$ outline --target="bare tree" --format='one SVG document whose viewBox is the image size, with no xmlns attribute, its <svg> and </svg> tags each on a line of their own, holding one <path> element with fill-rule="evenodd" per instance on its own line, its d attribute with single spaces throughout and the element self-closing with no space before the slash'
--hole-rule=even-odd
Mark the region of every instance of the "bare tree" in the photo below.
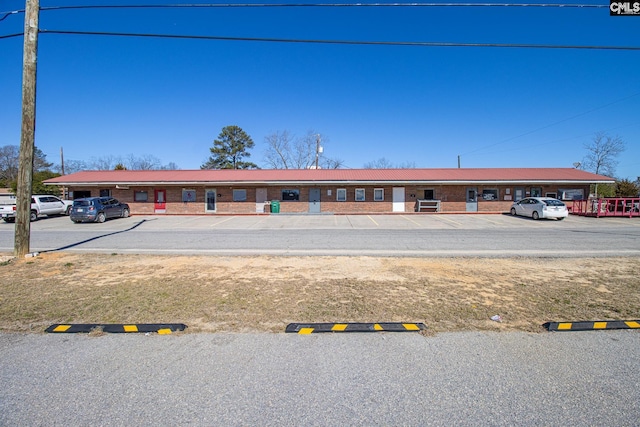
<svg viewBox="0 0 640 427">
<path fill-rule="evenodd" d="M 371 162 L 366 163 L 362 166 L 366 169 L 385 169 L 394 168 L 393 163 L 384 157 L 383 157 Z"/>
<path fill-rule="evenodd" d="M 287 130 L 280 132 L 278 131 L 264 138 L 267 146 L 264 157 L 268 167 L 276 169 L 308 169 L 315 166 L 317 159 L 318 168 L 337 169 L 343 166 L 344 162 L 338 158 L 327 158 L 319 147 L 329 140 L 313 130 L 309 130 L 304 136 L 296 138 Z"/>
<path fill-rule="evenodd" d="M 590 143 L 585 143 L 584 147 L 587 151 L 587 155 L 583 158 L 582 167 L 586 170 L 611 177 L 615 177 L 615 169 L 618 163 L 616 159 L 618 155 L 622 153 L 626 148 L 623 140 L 619 136 L 613 137 L 601 132 L 596 134 Z"/>
<path fill-rule="evenodd" d="M 0 179 L 5 182 L 5 185 L 16 180 L 18 172 L 18 167 L 19 147 L 16 145 L 9 145 L 0 147 Z"/>
<path fill-rule="evenodd" d="M 64 160 L 64 166 L 65 174 L 70 174 L 89 169 L 89 168 L 86 162 L 81 160 Z M 60 173 L 62 173 L 62 169 L 60 165 L 56 165 L 56 170 Z"/>
<path fill-rule="evenodd" d="M 127 169 L 132 170 L 155 170 L 160 169 L 161 165 L 160 160 L 156 157 L 149 154 L 137 157 L 132 154 L 128 155 Z"/>
<path fill-rule="evenodd" d="M 394 168 L 403 169 L 407 169 L 416 168 L 415 162 L 404 162 L 396 165 L 384 157 L 382 157 L 375 161 L 369 162 L 364 164 L 363 167 L 366 169 L 390 169 Z"/>
<path fill-rule="evenodd" d="M 116 157 L 112 155 L 109 155 L 97 158 L 93 157 L 90 160 L 89 169 L 94 170 L 113 170 L 118 163 L 124 164 L 121 157 Z"/>
<path fill-rule="evenodd" d="M 19 162 L 19 147 L 16 145 L 8 145 L 0 147 L 0 180 L 4 181 L 4 185 L 8 185 L 17 179 Z M 34 150 L 33 173 L 47 171 L 54 165 L 51 163 L 46 160 L 46 156 L 37 146 Z"/>
<path fill-rule="evenodd" d="M 265 160 L 269 168 L 276 169 L 288 169 L 292 161 L 291 157 L 292 153 L 292 147 L 294 144 L 293 138 L 287 130 L 280 132 L 277 131 L 269 136 L 265 137 L 265 142 L 267 145 L 267 149 L 265 152 Z"/>
<path fill-rule="evenodd" d="M 322 169 L 339 169 L 343 167 L 345 162 L 341 159 L 326 158 L 322 158 L 320 164 Z"/>
</svg>

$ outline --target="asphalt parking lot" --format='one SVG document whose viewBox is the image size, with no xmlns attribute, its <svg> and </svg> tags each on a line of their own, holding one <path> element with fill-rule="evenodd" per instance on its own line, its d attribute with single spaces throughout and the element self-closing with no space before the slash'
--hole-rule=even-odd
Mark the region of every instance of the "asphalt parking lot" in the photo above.
<svg viewBox="0 0 640 427">
<path fill-rule="evenodd" d="M 73 224 L 67 216 L 50 218 L 44 217 L 30 225 L 33 231 L 41 230 L 71 231 L 90 230 L 122 230 L 143 224 L 145 230 L 208 230 L 217 229 L 224 230 L 287 229 L 393 229 L 399 230 L 450 229 L 517 229 L 528 230 L 545 229 L 568 229 L 640 227 L 639 218 L 595 218 L 571 216 L 562 221 L 552 220 L 534 220 L 523 217 L 513 217 L 507 214 L 410 214 L 364 215 L 294 215 L 288 214 L 223 216 L 215 215 L 183 216 L 137 215 L 127 218 L 113 219 L 101 224 L 95 223 Z M 0 231 L 14 228 L 14 224 L 2 223 L 0 225 Z"/>
</svg>

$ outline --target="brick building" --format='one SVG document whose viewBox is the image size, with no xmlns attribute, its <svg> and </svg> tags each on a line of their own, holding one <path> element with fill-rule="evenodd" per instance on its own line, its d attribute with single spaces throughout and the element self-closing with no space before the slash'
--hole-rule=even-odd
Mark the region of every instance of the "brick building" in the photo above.
<svg viewBox="0 0 640 427">
<path fill-rule="evenodd" d="M 47 180 L 46 184 L 63 186 L 72 199 L 94 196 L 111 196 L 129 204 L 132 214 L 251 214 L 269 212 L 271 202 L 280 213 L 337 213 L 446 212 L 507 212 L 513 202 L 528 196 L 548 196 L 566 200 L 586 199 L 591 184 L 614 183 L 612 178 L 570 168 L 463 168 L 459 169 L 344 169 L 322 170 L 210 170 L 84 171 Z"/>
</svg>

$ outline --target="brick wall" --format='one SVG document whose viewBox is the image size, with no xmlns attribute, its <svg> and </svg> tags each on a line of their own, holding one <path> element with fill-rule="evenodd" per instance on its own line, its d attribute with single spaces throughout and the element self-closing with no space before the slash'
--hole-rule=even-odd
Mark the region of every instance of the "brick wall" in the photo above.
<svg viewBox="0 0 640 427">
<path fill-rule="evenodd" d="M 267 200 L 280 200 L 280 213 L 305 213 L 309 211 L 309 193 L 311 188 L 319 188 L 321 196 L 321 212 L 342 213 L 392 213 L 392 202 L 393 186 L 375 185 L 365 186 L 361 185 L 327 186 L 312 187 L 308 186 L 269 187 L 263 186 L 167 186 L 161 187 L 142 186 L 125 189 L 110 187 L 69 187 L 70 191 L 89 191 L 91 196 L 100 196 L 100 190 L 109 190 L 112 197 L 129 204 L 132 214 L 155 214 L 155 191 L 159 189 L 166 191 L 166 215 L 193 215 L 206 214 L 205 191 L 215 189 L 216 197 L 216 214 L 256 214 L 256 188 L 267 188 Z M 476 188 L 478 192 L 478 212 L 508 212 L 515 194 L 515 187 L 525 188 L 524 198 L 530 196 L 531 187 L 540 188 L 543 196 L 548 193 L 557 193 L 559 188 L 568 189 L 583 189 L 586 196 L 589 190 L 589 185 L 520 185 L 484 186 L 462 185 L 458 186 L 444 185 L 432 186 L 406 185 L 405 190 L 405 212 L 415 212 L 416 200 L 425 198 L 425 191 L 433 194 L 434 199 L 440 200 L 441 212 L 466 212 L 466 193 L 468 188 Z M 299 201 L 282 201 L 282 189 L 294 189 L 299 191 Z M 233 188 L 246 190 L 246 202 L 233 202 Z M 498 189 L 498 200 L 484 200 L 482 194 L 485 189 L 489 190 Z M 195 190 L 195 201 L 182 202 L 183 189 Z M 147 191 L 147 201 L 134 201 L 134 191 Z M 384 201 L 373 201 L 374 189 L 384 189 Z M 338 188 L 346 188 L 347 201 L 336 201 Z M 365 188 L 365 201 L 355 201 L 356 188 Z"/>
</svg>

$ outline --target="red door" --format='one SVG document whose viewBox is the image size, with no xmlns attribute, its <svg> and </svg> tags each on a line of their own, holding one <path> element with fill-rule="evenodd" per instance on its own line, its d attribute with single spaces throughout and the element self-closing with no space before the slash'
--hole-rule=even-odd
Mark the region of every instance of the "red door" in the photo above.
<svg viewBox="0 0 640 427">
<path fill-rule="evenodd" d="M 160 190 L 155 190 L 155 203 L 154 207 L 155 213 L 165 213 L 166 211 L 166 190 L 162 189 Z"/>
</svg>

